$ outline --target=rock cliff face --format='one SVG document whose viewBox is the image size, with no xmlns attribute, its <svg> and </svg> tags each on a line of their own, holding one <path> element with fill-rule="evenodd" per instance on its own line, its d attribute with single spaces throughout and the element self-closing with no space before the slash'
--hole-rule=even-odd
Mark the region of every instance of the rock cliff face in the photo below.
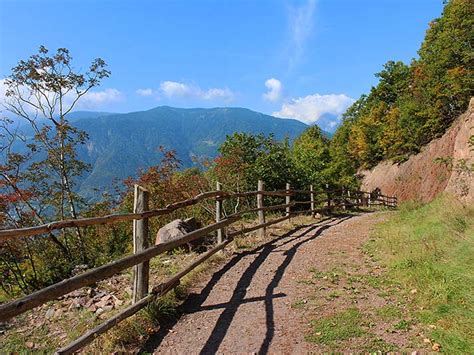
<svg viewBox="0 0 474 355">
<path fill-rule="evenodd" d="M 418 154 L 403 163 L 399 164 L 387 161 L 381 163 L 371 170 L 360 172 L 363 176 L 362 190 L 372 190 L 378 186 L 385 194 L 398 196 L 398 201 L 415 200 L 423 202 L 428 202 L 441 192 L 447 192 L 453 194 L 466 203 L 474 203 L 474 146 L 470 145 L 474 131 L 474 98 L 471 99 L 468 111 L 459 117 L 442 137 L 431 142 Z"/>
</svg>

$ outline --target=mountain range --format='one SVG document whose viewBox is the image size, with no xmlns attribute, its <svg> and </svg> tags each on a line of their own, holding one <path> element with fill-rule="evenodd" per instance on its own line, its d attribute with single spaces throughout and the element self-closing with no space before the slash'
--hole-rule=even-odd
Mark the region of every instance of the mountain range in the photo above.
<svg viewBox="0 0 474 355">
<path fill-rule="evenodd" d="M 89 136 L 87 144 L 79 149 L 79 158 L 92 166 L 92 170 L 81 179 L 79 188 L 81 193 L 88 198 L 93 198 L 100 192 L 107 190 L 114 179 L 124 179 L 130 176 L 136 176 L 139 169 L 158 164 L 162 157 L 157 147 L 162 146 L 169 150 L 175 150 L 184 168 L 194 166 L 193 157 L 213 158 L 217 156 L 219 145 L 230 135 L 236 132 L 274 134 L 275 139 L 280 140 L 288 137 L 291 141 L 303 132 L 308 126 L 298 120 L 278 118 L 242 108 L 195 108 L 189 109 L 161 106 L 149 110 L 122 114 L 99 112 L 74 112 L 69 117 L 74 126 L 87 132 Z"/>
<path fill-rule="evenodd" d="M 105 191 L 111 190 L 113 180 L 122 180 L 130 176 L 136 177 L 140 169 L 144 169 L 159 164 L 162 158 L 158 147 L 162 146 L 167 150 L 175 150 L 183 168 L 195 166 L 196 158 L 213 159 L 218 155 L 218 148 L 228 135 L 238 132 L 257 134 L 262 133 L 266 135 L 273 134 L 276 140 L 281 140 L 287 137 L 291 142 L 309 126 L 304 123 L 294 119 L 279 118 L 243 108 L 177 108 L 166 106 L 161 106 L 149 110 L 126 113 L 119 113 L 84 111 L 71 112 L 67 119 L 76 127 L 87 132 L 89 137 L 86 144 L 78 148 L 78 158 L 91 165 L 91 171 L 87 172 L 77 181 L 78 190 L 86 199 L 95 200 Z M 329 131 L 332 127 L 324 123 L 332 121 L 334 117 L 322 117 L 320 125 L 329 130 L 322 133 L 330 137 Z M 27 137 L 33 137 L 33 131 L 27 124 L 18 128 Z M 25 150 L 25 145 L 19 141 L 15 146 L 15 150 L 20 152 Z"/>
</svg>

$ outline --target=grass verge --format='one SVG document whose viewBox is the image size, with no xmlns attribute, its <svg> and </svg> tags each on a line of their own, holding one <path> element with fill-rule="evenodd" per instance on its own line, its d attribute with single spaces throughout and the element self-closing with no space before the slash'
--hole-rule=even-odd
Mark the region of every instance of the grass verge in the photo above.
<svg viewBox="0 0 474 355">
<path fill-rule="evenodd" d="M 364 334 L 365 332 L 361 325 L 363 318 L 360 312 L 355 308 L 351 308 L 338 313 L 337 313 L 332 316 L 316 320 L 312 322 L 313 332 L 305 338 L 309 341 L 329 345 L 336 342 L 358 337 Z"/>
<path fill-rule="evenodd" d="M 441 350 L 447 353 L 474 353 L 474 298 L 474 208 L 466 206 L 447 196 L 442 196 L 428 204 L 406 203 L 401 206 L 399 211 L 377 228 L 373 239 L 366 244 L 366 250 L 374 259 L 388 267 L 388 277 L 399 283 L 405 291 L 402 296 L 408 301 L 415 317 L 426 326 L 430 341 L 441 344 Z"/>
</svg>

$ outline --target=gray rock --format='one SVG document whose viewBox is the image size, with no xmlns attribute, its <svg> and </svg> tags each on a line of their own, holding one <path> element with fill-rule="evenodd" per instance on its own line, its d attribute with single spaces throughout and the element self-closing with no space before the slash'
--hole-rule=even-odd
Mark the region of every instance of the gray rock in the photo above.
<svg viewBox="0 0 474 355">
<path fill-rule="evenodd" d="M 56 310 L 52 307 L 50 308 L 49 308 L 45 315 L 46 318 L 49 319 L 54 315 L 55 311 Z"/>
<path fill-rule="evenodd" d="M 201 224 L 193 217 L 183 220 L 177 219 L 167 224 L 161 228 L 159 230 L 156 237 L 155 245 L 182 238 L 185 235 L 197 229 L 201 228 Z M 204 238 L 200 238 L 187 244 L 190 250 L 202 245 Z"/>
</svg>

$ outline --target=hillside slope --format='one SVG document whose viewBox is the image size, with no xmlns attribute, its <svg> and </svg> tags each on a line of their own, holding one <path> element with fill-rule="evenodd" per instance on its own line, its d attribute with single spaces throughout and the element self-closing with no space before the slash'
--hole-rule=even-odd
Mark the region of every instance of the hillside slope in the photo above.
<svg viewBox="0 0 474 355">
<path fill-rule="evenodd" d="M 472 168 L 474 161 L 474 147 L 469 146 L 470 137 L 474 135 L 474 98 L 472 98 L 467 112 L 458 118 L 443 136 L 430 142 L 419 154 L 413 156 L 404 163 L 396 164 L 389 161 L 384 161 L 372 169 L 361 172 L 363 176 L 362 189 L 371 190 L 378 187 L 387 194 L 398 196 L 399 201 L 416 200 L 427 202 L 433 200 L 435 196 L 444 191 L 452 193 L 467 203 L 474 203 L 474 178 Z"/>
</svg>

